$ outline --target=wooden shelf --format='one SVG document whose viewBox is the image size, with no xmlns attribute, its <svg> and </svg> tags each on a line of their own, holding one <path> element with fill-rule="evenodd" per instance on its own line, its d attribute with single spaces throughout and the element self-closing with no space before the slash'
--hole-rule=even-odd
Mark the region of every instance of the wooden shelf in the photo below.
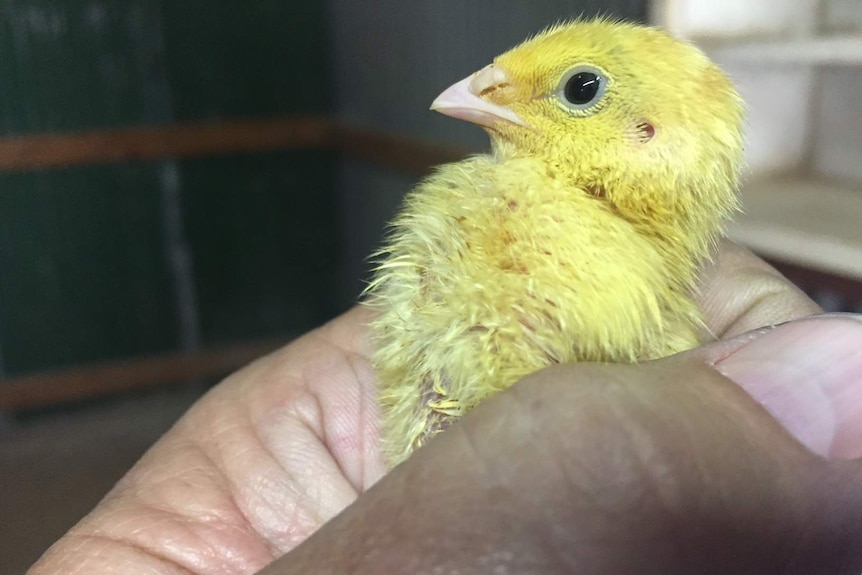
<svg viewBox="0 0 862 575">
<path fill-rule="evenodd" d="M 777 178 L 753 181 L 745 185 L 742 195 L 744 211 L 729 228 L 729 237 L 766 257 L 828 273 L 862 281 L 862 184 L 856 189 L 810 179 Z"/>
<path fill-rule="evenodd" d="M 735 38 L 695 40 L 710 56 L 725 61 L 748 62 L 755 64 L 773 64 L 788 63 L 830 65 L 862 65 L 862 35 L 840 35 L 808 38 L 790 39 L 756 40 Z"/>
</svg>

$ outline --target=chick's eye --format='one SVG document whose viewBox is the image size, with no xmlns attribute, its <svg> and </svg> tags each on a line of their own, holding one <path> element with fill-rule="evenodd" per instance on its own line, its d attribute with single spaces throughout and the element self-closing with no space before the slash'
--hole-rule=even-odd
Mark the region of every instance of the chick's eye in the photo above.
<svg viewBox="0 0 862 575">
<path fill-rule="evenodd" d="M 571 103 L 577 105 L 583 105 L 589 103 L 594 99 L 600 88 L 601 78 L 596 74 L 589 72 L 580 72 L 569 79 L 565 85 L 564 92 L 566 99 Z"/>
<path fill-rule="evenodd" d="M 558 98 L 568 107 L 574 110 L 588 110 L 600 101 L 605 92 L 607 85 L 607 79 L 600 71 L 590 67 L 580 67 L 572 70 L 563 77 L 557 92 Z"/>
</svg>

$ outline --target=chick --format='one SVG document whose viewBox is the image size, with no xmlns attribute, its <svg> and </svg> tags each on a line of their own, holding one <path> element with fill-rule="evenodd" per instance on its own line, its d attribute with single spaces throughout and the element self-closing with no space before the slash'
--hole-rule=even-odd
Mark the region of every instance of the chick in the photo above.
<svg viewBox="0 0 862 575">
<path fill-rule="evenodd" d="M 496 58 L 493 63 L 447 89 L 432 103 L 432 110 L 481 125 L 490 135 L 492 152 L 441 167 L 408 195 L 377 258 L 376 274 L 366 291 L 366 302 L 379 312 L 371 327 L 375 348 L 373 360 L 379 382 L 384 448 L 392 465 L 399 463 L 457 417 L 529 373 L 555 363 L 587 361 L 632 362 L 661 357 L 697 346 L 704 326 L 693 297 L 699 264 L 707 258 L 729 215 L 737 208 L 737 182 L 741 164 L 743 105 L 730 80 L 702 52 L 658 30 L 622 22 L 597 20 L 558 24 Z"/>
</svg>

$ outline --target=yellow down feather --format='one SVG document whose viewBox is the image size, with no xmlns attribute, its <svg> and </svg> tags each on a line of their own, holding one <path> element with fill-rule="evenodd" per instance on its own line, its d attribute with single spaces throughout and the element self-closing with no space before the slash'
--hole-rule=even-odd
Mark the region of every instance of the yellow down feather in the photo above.
<svg viewBox="0 0 862 575">
<path fill-rule="evenodd" d="M 408 195 L 379 254 L 374 277 L 366 292 L 366 303 L 378 311 L 371 328 L 375 347 L 373 361 L 379 382 L 385 452 L 395 465 L 461 414 L 528 374 L 555 363 L 587 361 L 633 362 L 669 355 L 698 345 L 704 327 L 693 297 L 699 265 L 707 258 L 729 215 L 737 208 L 737 180 L 741 163 L 743 106 L 729 79 L 696 48 L 657 30 L 626 23 L 598 20 L 571 22 L 552 27 L 493 60 L 506 79 L 481 94 L 482 100 L 515 113 L 524 123 L 501 121 L 487 127 L 493 151 L 441 167 Z M 561 81 L 583 67 L 600 71 L 605 93 L 587 109 L 573 108 L 561 92 Z"/>
</svg>

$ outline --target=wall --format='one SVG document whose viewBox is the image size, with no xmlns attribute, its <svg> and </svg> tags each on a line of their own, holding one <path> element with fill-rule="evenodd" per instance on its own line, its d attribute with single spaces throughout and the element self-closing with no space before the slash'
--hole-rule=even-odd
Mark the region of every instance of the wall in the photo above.
<svg viewBox="0 0 862 575">
<path fill-rule="evenodd" d="M 53 367 L 302 330 L 332 315 L 338 232 L 333 199 L 333 156 L 316 153 L 253 154 L 241 157 L 74 168 L 36 173 L 0 174 L 0 376 Z M 323 3 L 258 0 L 254 3 L 144 0 L 4 0 L 0 7 L 0 134 L 13 135 L 282 114 L 323 113 L 330 109 L 328 32 Z"/>
</svg>

